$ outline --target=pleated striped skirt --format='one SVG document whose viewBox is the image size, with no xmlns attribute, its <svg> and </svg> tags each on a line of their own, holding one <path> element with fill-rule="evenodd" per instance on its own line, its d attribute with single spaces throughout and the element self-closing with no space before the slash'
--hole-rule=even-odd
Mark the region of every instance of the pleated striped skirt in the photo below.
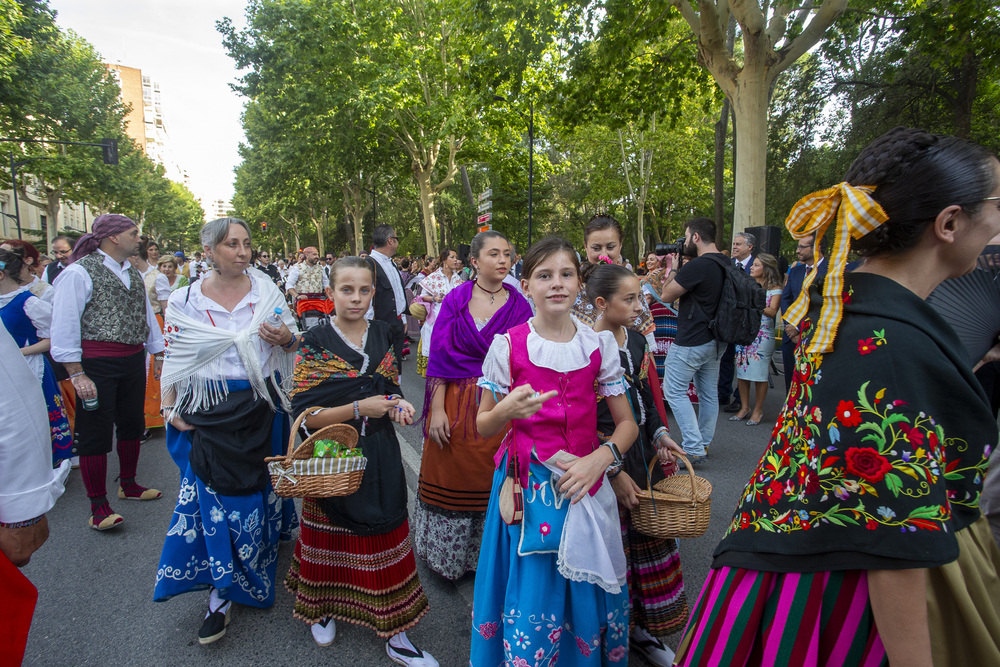
<svg viewBox="0 0 1000 667">
<path fill-rule="evenodd" d="M 868 595 L 867 572 L 858 570 L 814 573 L 771 573 L 724 567 L 710 571 L 678 649 L 675 664 L 685 667 L 726 665 L 731 667 L 754 666 L 781 667 L 875 667 L 888 665 L 886 654 L 876 628 Z"/>
<path fill-rule="evenodd" d="M 329 618 L 369 627 L 381 637 L 388 638 L 415 625 L 428 610 L 428 601 L 417 573 L 407 522 L 386 534 L 362 536 L 333 524 L 313 500 L 305 498 L 302 505 L 300 535 L 296 544 L 292 565 L 285 579 L 285 587 L 296 596 L 293 616 L 310 624 Z"/>
</svg>

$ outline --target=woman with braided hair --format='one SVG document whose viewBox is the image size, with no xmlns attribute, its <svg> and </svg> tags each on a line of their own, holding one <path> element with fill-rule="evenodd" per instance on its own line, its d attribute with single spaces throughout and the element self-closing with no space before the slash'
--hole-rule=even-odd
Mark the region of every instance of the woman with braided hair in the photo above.
<svg viewBox="0 0 1000 667">
<path fill-rule="evenodd" d="M 896 665 L 999 664 L 1000 585 L 996 572 L 1000 556 L 977 507 L 988 455 L 997 442 L 996 422 L 956 334 L 924 300 L 941 281 L 972 271 L 980 251 L 1000 230 L 1000 161 L 986 149 L 961 139 L 897 127 L 864 149 L 840 185 L 803 197 L 785 221 L 794 238 L 833 233 L 829 267 L 822 285 L 807 275 L 800 297 L 783 317 L 802 332 L 790 392 L 769 443 L 736 508 L 678 650 L 677 665 Z M 845 276 L 849 246 L 865 258 L 864 264 Z"/>
</svg>

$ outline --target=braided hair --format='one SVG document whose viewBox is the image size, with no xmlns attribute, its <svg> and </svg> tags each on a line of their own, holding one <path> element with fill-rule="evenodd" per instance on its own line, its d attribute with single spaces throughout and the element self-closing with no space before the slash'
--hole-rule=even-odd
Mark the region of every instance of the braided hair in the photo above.
<svg viewBox="0 0 1000 667">
<path fill-rule="evenodd" d="M 953 205 L 961 205 L 971 216 L 979 212 L 982 202 L 997 185 L 993 167 L 996 157 L 988 149 L 963 139 L 909 128 L 897 127 L 878 138 L 866 147 L 850 167 L 844 179 L 855 186 L 868 185 L 878 186 L 872 196 L 882 207 L 888 216 L 888 221 L 863 237 L 852 240 L 852 248 L 862 257 L 901 253 L 916 246 L 926 229 L 943 209 Z"/>
</svg>

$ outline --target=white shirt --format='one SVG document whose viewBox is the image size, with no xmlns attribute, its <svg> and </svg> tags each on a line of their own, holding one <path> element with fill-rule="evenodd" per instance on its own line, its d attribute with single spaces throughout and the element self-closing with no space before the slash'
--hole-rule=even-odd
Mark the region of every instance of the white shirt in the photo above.
<svg viewBox="0 0 1000 667">
<path fill-rule="evenodd" d="M 4 415 L 4 427 L 0 429 L 0 522 L 13 523 L 32 519 L 49 511 L 64 491 L 64 483 L 70 471 L 70 461 L 63 460 L 58 468 L 53 469 L 51 435 L 47 408 L 41 387 L 9 333 L 0 320 L 0 386 L 14 390 L 0 391 L 0 415 Z"/>
<path fill-rule="evenodd" d="M 241 331 L 250 327 L 254 316 L 255 305 L 261 301 L 261 285 L 265 280 L 248 273 L 251 283 L 251 288 L 247 295 L 230 311 L 203 294 L 201 289 L 203 282 L 199 280 L 190 286 L 176 290 L 170 295 L 169 305 L 180 310 L 183 314 L 202 323 L 229 331 Z M 221 356 L 221 375 L 230 380 L 247 380 L 248 376 L 235 344 Z M 281 316 L 283 321 L 293 333 L 298 330 L 291 309 L 283 309 Z M 271 352 L 271 346 L 260 346 L 260 364 L 264 367 Z M 276 289 L 271 282 L 271 289 Z"/>
<path fill-rule="evenodd" d="M 24 311 L 35 328 L 37 335 L 40 339 L 50 338 L 52 307 L 51 303 L 45 299 L 32 295 L 24 302 Z M 44 354 L 38 353 L 24 357 L 31 369 L 41 382 L 44 372 Z M 11 292 L 0 296 L 0 308 L 4 307 L 22 292 L 30 291 L 31 284 L 26 284 Z"/>
<path fill-rule="evenodd" d="M 82 359 L 81 336 L 81 318 L 84 310 L 92 295 L 93 289 L 93 282 L 86 269 L 74 262 L 62 272 L 55 281 L 51 331 L 51 353 L 54 360 L 63 363 L 78 363 Z M 147 297 L 145 301 L 147 323 L 149 327 L 149 334 L 145 343 L 145 349 L 150 354 L 160 353 L 165 349 L 164 338 Z M 129 262 L 119 263 L 99 248 L 96 252 L 103 256 L 103 264 L 117 276 L 128 289 L 130 287 Z"/>
<path fill-rule="evenodd" d="M 753 255 L 749 255 L 744 260 L 736 259 L 736 261 L 745 272 L 747 267 L 747 266 L 753 259 Z"/>
<path fill-rule="evenodd" d="M 175 274 L 173 286 L 171 285 L 167 276 L 160 272 L 156 277 L 154 288 L 156 299 L 159 301 L 167 301 L 172 293 L 177 289 L 181 278 L 180 274 Z"/>
<path fill-rule="evenodd" d="M 386 274 L 392 286 L 396 305 L 396 312 L 398 316 L 406 310 L 406 298 L 400 275 L 391 259 L 377 250 L 372 250 L 370 257 L 377 262 Z M 374 316 L 374 310 L 371 304 L 365 318 L 371 320 Z"/>
<path fill-rule="evenodd" d="M 296 284 L 300 275 L 300 265 L 295 263 L 289 271 L 285 285 L 285 289 L 287 290 L 296 288 Z M 325 290 L 329 285 L 329 277 L 325 269 L 322 273 L 322 286 Z"/>
</svg>

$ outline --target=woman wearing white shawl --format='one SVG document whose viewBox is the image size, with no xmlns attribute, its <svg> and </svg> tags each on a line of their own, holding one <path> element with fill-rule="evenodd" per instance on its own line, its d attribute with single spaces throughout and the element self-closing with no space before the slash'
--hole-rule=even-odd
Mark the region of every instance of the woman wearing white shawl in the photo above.
<svg viewBox="0 0 1000 667">
<path fill-rule="evenodd" d="M 167 447 L 181 471 L 180 491 L 157 571 L 154 599 L 160 602 L 183 592 L 211 589 L 209 607 L 199 632 L 199 642 L 205 645 L 223 637 L 233 601 L 261 608 L 273 605 L 279 539 L 289 539 L 297 522 L 292 501 L 280 501 L 272 489 L 263 458 L 282 453 L 289 433 L 285 384 L 291 381 L 298 341 L 295 323 L 277 286 L 247 271 L 252 250 L 249 229 L 243 220 L 224 218 L 206 224 L 200 236 L 215 271 L 188 287 L 177 289 L 170 297 L 165 316 L 166 352 L 161 381 L 162 411 L 167 421 Z M 277 307 L 283 309 L 279 329 L 264 323 Z"/>
</svg>

